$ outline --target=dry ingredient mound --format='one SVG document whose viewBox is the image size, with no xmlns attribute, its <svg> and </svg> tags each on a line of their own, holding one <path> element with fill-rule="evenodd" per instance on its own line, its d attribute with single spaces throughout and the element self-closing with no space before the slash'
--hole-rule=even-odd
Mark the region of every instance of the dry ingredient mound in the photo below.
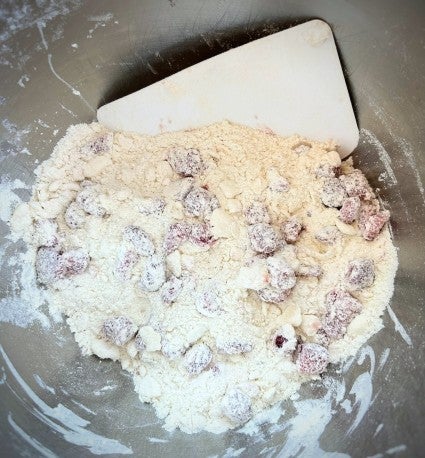
<svg viewBox="0 0 425 458">
<path fill-rule="evenodd" d="M 355 354 L 361 345 L 382 327 L 381 316 L 392 295 L 397 259 L 387 226 L 389 212 L 381 210 L 375 194 L 362 173 L 354 168 L 350 159 L 342 163 L 333 142 L 321 143 L 294 136 L 286 138 L 224 121 L 204 128 L 158 135 L 154 137 L 109 131 L 97 123 L 72 126 L 56 146 L 50 159 L 39 165 L 31 201 L 18 207 L 11 221 L 14 231 L 27 241 L 40 287 L 45 288 L 51 313 L 63 313 L 83 353 L 117 361 L 132 374 L 141 401 L 152 403 L 167 429 L 179 428 L 188 433 L 204 430 L 219 433 L 244 423 L 264 409 L 294 394 L 303 382 L 318 378 L 329 366 Z"/>
</svg>

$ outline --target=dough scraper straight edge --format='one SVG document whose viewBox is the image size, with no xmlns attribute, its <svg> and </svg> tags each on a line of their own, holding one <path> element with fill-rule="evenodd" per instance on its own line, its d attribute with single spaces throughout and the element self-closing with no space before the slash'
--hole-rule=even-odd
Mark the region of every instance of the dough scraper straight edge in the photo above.
<svg viewBox="0 0 425 458">
<path fill-rule="evenodd" d="M 320 20 L 313 20 L 230 50 L 197 64 L 138 91 L 101 107 L 97 112 L 98 121 L 111 129 L 129 131 L 153 135 L 159 133 L 193 128 L 224 120 L 259 128 L 267 128 L 278 134 L 286 136 L 297 134 L 316 140 L 334 140 L 340 145 L 338 149 L 342 157 L 349 155 L 358 143 L 359 133 L 332 32 L 328 24 Z"/>
</svg>

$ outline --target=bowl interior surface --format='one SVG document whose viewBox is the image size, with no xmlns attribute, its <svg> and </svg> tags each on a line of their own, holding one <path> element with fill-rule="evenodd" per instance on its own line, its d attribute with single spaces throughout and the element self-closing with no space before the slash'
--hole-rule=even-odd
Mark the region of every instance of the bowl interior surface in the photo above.
<svg viewBox="0 0 425 458">
<path fill-rule="evenodd" d="M 22 200 L 28 200 L 36 166 L 50 155 L 54 145 L 69 125 L 94 120 L 96 108 L 222 51 L 313 18 L 320 18 L 332 25 L 361 132 L 360 144 L 353 154 L 354 163 L 363 170 L 392 214 L 391 225 L 400 262 L 390 313 L 384 314 L 385 329 L 374 336 L 351 362 L 330 372 L 341 382 L 333 386 L 330 379 L 302 387 L 301 398 L 284 402 L 275 423 L 261 425 L 253 436 L 236 429 L 223 435 L 167 433 L 150 406 L 139 403 L 131 378 L 114 363 L 82 356 L 65 322 L 55 322 L 43 312 L 36 314 L 19 299 L 18 275 L 22 266 L 10 264 L 11 257 L 25 248 L 9 240 L 7 224 L 0 223 L 1 248 L 0 297 L 0 438 L 5 456 L 90 456 L 94 454 L 134 454 L 138 456 L 321 456 L 334 451 L 358 457 L 389 453 L 420 457 L 425 445 L 424 432 L 425 401 L 420 384 L 425 376 L 424 364 L 425 284 L 423 275 L 425 244 L 425 158 L 423 141 L 425 78 L 425 2 L 408 0 L 401 5 L 397 0 L 297 1 L 253 0 L 247 1 L 143 0 L 84 2 L 65 0 L 61 2 L 19 0 L 0 4 L 0 67 L 1 85 L 0 168 L 3 181 L 19 179 L 26 185 L 14 191 Z"/>
</svg>

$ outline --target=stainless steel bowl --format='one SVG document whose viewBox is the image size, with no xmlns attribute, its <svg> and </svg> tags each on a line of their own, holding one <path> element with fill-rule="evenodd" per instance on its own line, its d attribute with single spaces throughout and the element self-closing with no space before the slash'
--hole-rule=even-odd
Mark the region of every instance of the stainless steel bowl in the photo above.
<svg viewBox="0 0 425 458">
<path fill-rule="evenodd" d="M 330 22 L 338 44 L 363 138 L 353 157 L 375 186 L 392 215 L 392 228 L 400 262 L 392 305 L 393 315 L 385 314 L 385 329 L 375 336 L 352 363 L 334 371 L 339 379 L 345 378 L 345 393 L 336 392 L 317 383 L 304 387 L 301 399 L 283 403 L 285 413 L 275 425 L 263 425 L 254 437 L 235 431 L 223 435 L 166 433 L 150 407 L 139 403 L 130 379 L 113 363 L 82 357 L 65 323 L 54 324 L 48 332 L 37 318 L 25 328 L 5 322 L 0 324 L 0 432 L 2 456 L 84 456 L 133 452 L 137 456 L 322 456 L 331 451 L 358 457 L 377 455 L 424 456 L 424 344 L 425 162 L 423 135 L 425 116 L 425 2 L 418 0 L 348 0 L 344 1 L 272 0 L 139 0 L 90 2 L 71 1 L 0 1 L 1 146 L 0 165 L 2 175 L 32 184 L 34 167 L 51 154 L 52 146 L 70 124 L 94 120 L 96 107 L 158 80 L 178 70 L 237 45 L 314 17 Z M 2 238 L 1 318 L 11 321 L 13 305 L 5 299 L 15 293 L 17 266 L 7 264 L 11 255 L 23 247 Z M 23 199 L 29 199 L 29 190 L 16 191 Z M 7 225 L 1 225 L 2 237 L 7 237 Z M 366 390 L 362 398 L 359 393 L 361 383 Z M 23 321 L 31 322 L 34 317 L 26 316 Z M 323 404 L 323 395 L 331 397 Z"/>
</svg>

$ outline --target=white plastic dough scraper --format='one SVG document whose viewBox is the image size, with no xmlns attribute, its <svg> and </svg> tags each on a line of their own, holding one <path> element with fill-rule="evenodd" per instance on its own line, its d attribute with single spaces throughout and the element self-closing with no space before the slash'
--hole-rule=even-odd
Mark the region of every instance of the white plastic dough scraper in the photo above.
<svg viewBox="0 0 425 458">
<path fill-rule="evenodd" d="M 223 120 L 227 120 L 257 128 L 267 128 L 278 134 L 286 136 L 296 133 L 315 140 L 333 139 L 338 143 L 340 154 L 344 157 L 351 153 L 358 143 L 359 133 L 332 33 L 328 24 L 320 20 L 313 20 L 308 22 L 254 41 L 223 53 L 186 69 L 138 91 L 99 108 L 97 114 L 99 122 L 112 129 L 151 134 L 199 127 Z"/>
</svg>

